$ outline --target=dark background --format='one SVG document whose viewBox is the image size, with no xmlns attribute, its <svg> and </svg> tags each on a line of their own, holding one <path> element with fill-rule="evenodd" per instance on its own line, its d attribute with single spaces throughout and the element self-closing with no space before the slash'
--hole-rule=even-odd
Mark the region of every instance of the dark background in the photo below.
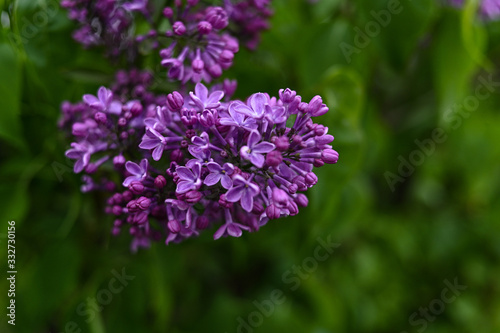
<svg viewBox="0 0 500 333">
<path fill-rule="evenodd" d="M 499 96 L 500 23 L 478 19 L 472 6 L 462 11 L 444 6 L 434 0 L 402 1 L 383 27 L 372 14 L 388 9 L 389 1 L 375 0 L 273 1 L 272 29 L 265 33 L 255 53 L 241 48 L 227 77 L 239 79 L 238 98 L 259 91 L 276 95 L 279 88 L 291 87 L 307 100 L 319 93 L 331 109 L 321 120 L 335 137 L 334 148 L 340 152 L 339 163 L 318 169 L 319 183 L 307 193 L 311 204 L 296 217 L 273 221 L 256 233 L 213 241 L 211 232 L 168 248 L 161 242 L 134 255 L 129 252 L 129 236 L 111 237 L 112 218 L 103 214 L 103 197 L 95 193 L 80 194 L 80 177 L 71 172 L 72 163 L 63 156 L 68 144 L 56 126 L 62 100 L 76 101 L 110 82 L 118 66 L 102 57 L 102 50 L 83 50 L 70 36 L 75 27 L 66 17 L 66 12 L 47 0 L 2 1 L 2 26 L 0 50 L 0 271 L 5 273 L 7 221 L 16 220 L 16 327 L 7 324 L 5 313 L 0 318 L 0 332 L 302 332 L 435 332 L 500 332 L 499 264 L 500 249 L 499 204 L 500 166 Z M 318 238 L 340 244 L 324 261 L 313 260 Z M 115 294 L 109 293 L 111 281 L 123 271 L 135 278 Z M 87 298 L 112 294 L 112 299 L 97 312 Z M 8 283 L 0 278 L 0 305 L 6 313 Z M 445 289 L 455 282 L 467 288 L 453 294 Z M 269 305 L 275 289 L 283 291 L 278 304 Z M 371 21 L 372 37 L 360 37 Z M 293 267 L 305 264 L 309 271 L 293 272 Z M 346 44 L 356 48 L 350 56 L 345 56 Z M 493 82 L 489 92 L 482 82 Z M 489 95 L 480 100 L 477 92 Z"/>
</svg>

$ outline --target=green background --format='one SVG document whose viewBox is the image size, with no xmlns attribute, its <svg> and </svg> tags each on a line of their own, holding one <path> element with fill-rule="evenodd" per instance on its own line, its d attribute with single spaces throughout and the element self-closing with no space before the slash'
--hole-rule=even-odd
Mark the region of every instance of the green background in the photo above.
<svg viewBox="0 0 500 333">
<path fill-rule="evenodd" d="M 0 278 L 0 332 L 238 332 L 239 320 L 260 324 L 239 328 L 239 332 L 425 332 L 429 333 L 500 332 L 500 228 L 499 224 L 500 150 L 500 84 L 494 85 L 483 100 L 476 99 L 477 91 L 486 92 L 482 80 L 500 82 L 500 23 L 478 20 L 472 1 L 463 12 L 442 6 L 436 0 L 402 1 L 386 26 L 372 23 L 371 37 L 347 59 L 340 46 L 356 46 L 356 28 L 366 33 L 367 23 L 375 21 L 372 11 L 388 10 L 388 0 L 326 0 L 313 4 L 306 1 L 273 0 L 272 29 L 262 35 L 262 42 L 254 53 L 241 48 L 227 77 L 238 79 L 237 97 L 243 98 L 259 90 L 276 96 L 279 88 L 291 87 L 307 100 L 320 93 L 331 109 L 321 120 L 335 137 L 334 148 L 340 152 L 339 163 L 318 169 L 319 183 L 307 193 L 311 204 L 297 216 L 271 222 L 257 233 L 212 241 L 212 230 L 197 238 L 167 247 L 161 242 L 134 255 L 129 252 L 129 236 L 110 237 L 111 218 L 103 213 L 103 196 L 79 193 L 80 177 L 71 173 L 71 162 L 63 156 L 68 144 L 56 126 L 62 100 L 79 101 L 84 93 L 95 93 L 99 85 L 108 85 L 119 66 L 102 57 L 102 50 L 84 50 L 70 38 L 74 26 L 66 17 L 66 12 L 47 0 L 21 0 L 2 3 L 2 29 L 0 40 L 0 276 L 6 276 L 6 243 L 7 221 L 16 220 L 16 327 L 8 326 L 6 313 L 8 281 Z M 115 270 L 135 277 L 98 312 L 85 307 L 87 299 L 106 292 Z M 340 244 L 330 256 L 300 277 L 291 269 L 311 262 L 319 238 Z M 446 280 L 468 287 L 440 310 L 439 306 Z M 282 302 L 259 316 L 255 302 L 267 304 L 276 289 L 283 291 Z M 402 159 L 416 161 L 413 172 L 398 174 Z M 438 127 L 444 134 L 439 142 L 429 143 Z M 438 314 L 421 315 L 419 311 L 434 305 Z M 389 186 L 387 172 L 402 177 Z M 45 13 L 49 20 L 45 23 L 38 13 Z M 430 145 L 420 149 L 415 140 Z M 301 284 L 295 289 L 290 276 Z"/>
</svg>

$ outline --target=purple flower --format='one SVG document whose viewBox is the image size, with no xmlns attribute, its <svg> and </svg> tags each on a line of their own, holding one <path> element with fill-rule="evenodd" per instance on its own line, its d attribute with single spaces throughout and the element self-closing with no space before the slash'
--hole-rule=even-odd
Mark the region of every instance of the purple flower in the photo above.
<svg viewBox="0 0 500 333">
<path fill-rule="evenodd" d="M 260 189 L 255 183 L 251 182 L 253 175 L 247 180 L 240 175 L 236 175 L 233 179 L 233 186 L 226 194 L 226 200 L 230 202 L 236 202 L 240 201 L 240 203 L 243 209 L 248 212 L 251 212 L 253 207 L 254 197 L 260 193 Z"/>
<path fill-rule="evenodd" d="M 213 92 L 208 95 L 208 90 L 202 83 L 197 83 L 195 87 L 195 93 L 191 92 L 189 94 L 192 100 L 191 104 L 198 107 L 199 111 L 203 111 L 205 109 L 214 109 L 220 107 L 220 101 L 224 96 L 224 92 L 219 90 Z"/>
<path fill-rule="evenodd" d="M 214 236 L 214 240 L 216 240 L 223 236 L 228 235 L 234 237 L 240 237 L 242 234 L 242 229 L 247 231 L 251 229 L 247 226 L 237 223 L 233 222 L 231 214 L 229 210 L 230 209 L 225 209 L 225 215 L 226 223 L 221 226 L 215 233 Z"/>
<path fill-rule="evenodd" d="M 266 106 L 268 103 L 268 98 L 265 94 L 261 93 L 256 93 L 251 96 L 248 100 L 247 104 L 240 102 L 235 102 L 233 107 L 236 111 L 241 113 L 247 116 L 255 119 L 259 119 L 263 118 L 266 112 Z"/>
<path fill-rule="evenodd" d="M 208 186 L 212 186 L 221 181 L 221 185 L 226 189 L 230 189 L 233 183 L 230 175 L 232 175 L 234 171 L 234 166 L 230 163 L 225 163 L 222 167 L 217 163 L 211 162 L 207 164 L 207 167 L 210 172 L 204 180 L 204 184 Z"/>
<path fill-rule="evenodd" d="M 72 149 L 69 149 L 65 154 L 68 158 L 77 160 L 74 166 L 74 172 L 77 173 L 81 172 L 83 169 L 89 165 L 91 155 L 96 152 L 100 151 L 106 148 L 107 144 L 105 143 L 99 143 L 95 146 L 87 141 L 84 141 L 79 143 L 71 143 Z"/>
<path fill-rule="evenodd" d="M 118 115 L 122 112 L 122 107 L 120 102 L 112 100 L 113 96 L 112 91 L 104 87 L 100 87 L 98 91 L 97 97 L 93 95 L 89 94 L 84 95 L 83 98 L 84 102 L 92 108 L 98 111 L 103 111 L 112 114 Z"/>
<path fill-rule="evenodd" d="M 264 164 L 265 160 L 263 153 L 267 153 L 271 151 L 275 148 L 274 144 L 267 142 L 258 142 L 262 139 L 260 133 L 256 131 L 252 131 L 248 138 L 247 145 L 242 147 L 240 150 L 240 154 L 242 158 L 249 160 L 257 167 L 261 169 Z"/>
<path fill-rule="evenodd" d="M 148 159 L 145 159 L 141 160 L 140 165 L 130 161 L 125 162 L 125 167 L 126 169 L 131 175 L 124 180 L 122 184 L 123 186 L 128 187 L 133 181 L 137 181 L 141 182 L 142 181 L 146 178 L 147 174 L 148 164 Z"/>
<path fill-rule="evenodd" d="M 221 117 L 220 117 L 219 121 L 221 125 L 230 126 L 234 126 L 244 128 L 248 130 L 252 130 L 257 128 L 257 125 L 254 119 L 250 117 L 246 117 L 245 115 L 241 113 L 236 111 L 235 108 L 238 104 L 238 102 L 234 102 L 229 105 L 228 109 L 228 113 L 226 114 L 221 113 Z"/>
<path fill-rule="evenodd" d="M 185 193 L 191 190 L 196 190 L 200 188 L 202 184 L 200 177 L 201 171 L 201 164 L 195 163 L 191 168 L 185 167 L 177 167 L 176 172 L 179 178 L 179 183 L 178 181 L 177 186 L 176 193 L 180 194 Z"/>
<path fill-rule="evenodd" d="M 142 149 L 153 149 L 152 156 L 155 161 L 160 160 L 164 150 L 169 143 L 177 142 L 182 140 L 182 137 L 165 137 L 153 128 L 156 124 L 152 127 L 148 127 L 145 134 L 142 139 L 142 142 L 138 145 Z"/>
</svg>

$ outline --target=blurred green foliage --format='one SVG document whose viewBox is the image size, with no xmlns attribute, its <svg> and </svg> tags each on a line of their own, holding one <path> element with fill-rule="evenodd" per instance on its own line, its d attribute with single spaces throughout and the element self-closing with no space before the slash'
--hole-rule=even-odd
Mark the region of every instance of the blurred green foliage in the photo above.
<svg viewBox="0 0 500 333">
<path fill-rule="evenodd" d="M 259 90 L 275 96 L 279 88 L 290 87 L 308 99 L 320 93 L 332 110 L 321 119 L 335 136 L 334 148 L 340 152 L 339 164 L 318 169 L 320 181 L 309 193 L 310 205 L 295 217 L 271 222 L 259 232 L 213 242 L 210 233 L 174 246 L 154 245 L 151 250 L 130 255 L 127 236 L 110 237 L 111 219 L 103 214 L 102 197 L 79 192 L 80 180 L 63 154 L 68 145 L 56 127 L 62 100 L 78 101 L 84 93 L 94 93 L 98 86 L 108 84 L 119 66 L 103 58 L 101 50 L 84 50 L 70 38 L 74 26 L 51 0 L 1 2 L 0 65 L 0 172 L 1 270 L 6 272 L 6 221 L 16 220 L 17 261 L 16 326 L 7 325 L 5 314 L 0 323 L 0 332 L 299 332 L 436 332 L 500 332 L 500 225 L 500 165 L 500 97 L 498 83 L 475 108 L 456 107 L 470 102 L 485 79 L 500 83 L 500 22 L 484 22 L 476 18 L 474 0 L 462 11 L 440 6 L 436 0 L 399 1 L 400 12 L 391 14 L 385 27 L 374 18 L 394 0 L 324 0 L 318 2 L 275 0 L 272 29 L 263 34 L 262 42 L 255 53 L 241 49 L 228 76 L 239 80 L 238 96 L 242 98 Z M 342 244 L 310 273 L 293 273 L 293 265 L 301 266 L 314 254 L 319 238 Z M 123 269 L 134 278 L 98 312 L 86 300 L 106 293 L 113 278 Z M 439 303 L 447 282 L 456 280 L 468 288 L 435 315 L 424 316 L 420 310 Z M 428 154 L 415 142 L 429 142 L 436 127 L 442 129 L 446 137 Z M 283 290 L 283 301 L 267 314 L 256 305 L 271 299 L 274 289 Z M 425 158 L 407 176 L 399 173 L 402 163 L 419 154 Z M 0 279 L 0 302 L 5 310 L 7 281 Z M 47 24 L 34 24 L 35 14 L 42 12 L 48 17 Z M 359 48 L 359 31 L 373 35 Z M 398 177 L 392 189 L 387 180 L 388 171 Z M 341 45 L 358 49 L 347 57 Z"/>
</svg>

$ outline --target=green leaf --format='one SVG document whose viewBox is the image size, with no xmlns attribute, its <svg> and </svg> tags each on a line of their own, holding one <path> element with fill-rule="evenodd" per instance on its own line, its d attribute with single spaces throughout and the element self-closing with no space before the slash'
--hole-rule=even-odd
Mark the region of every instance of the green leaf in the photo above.
<svg viewBox="0 0 500 333">
<path fill-rule="evenodd" d="M 11 45 L 4 41 L 3 43 L 0 43 L 0 127 L 0 137 L 13 145 L 20 147 L 24 147 L 24 142 L 21 129 L 20 117 L 20 104 L 21 86 L 22 66 L 17 53 Z"/>
</svg>

